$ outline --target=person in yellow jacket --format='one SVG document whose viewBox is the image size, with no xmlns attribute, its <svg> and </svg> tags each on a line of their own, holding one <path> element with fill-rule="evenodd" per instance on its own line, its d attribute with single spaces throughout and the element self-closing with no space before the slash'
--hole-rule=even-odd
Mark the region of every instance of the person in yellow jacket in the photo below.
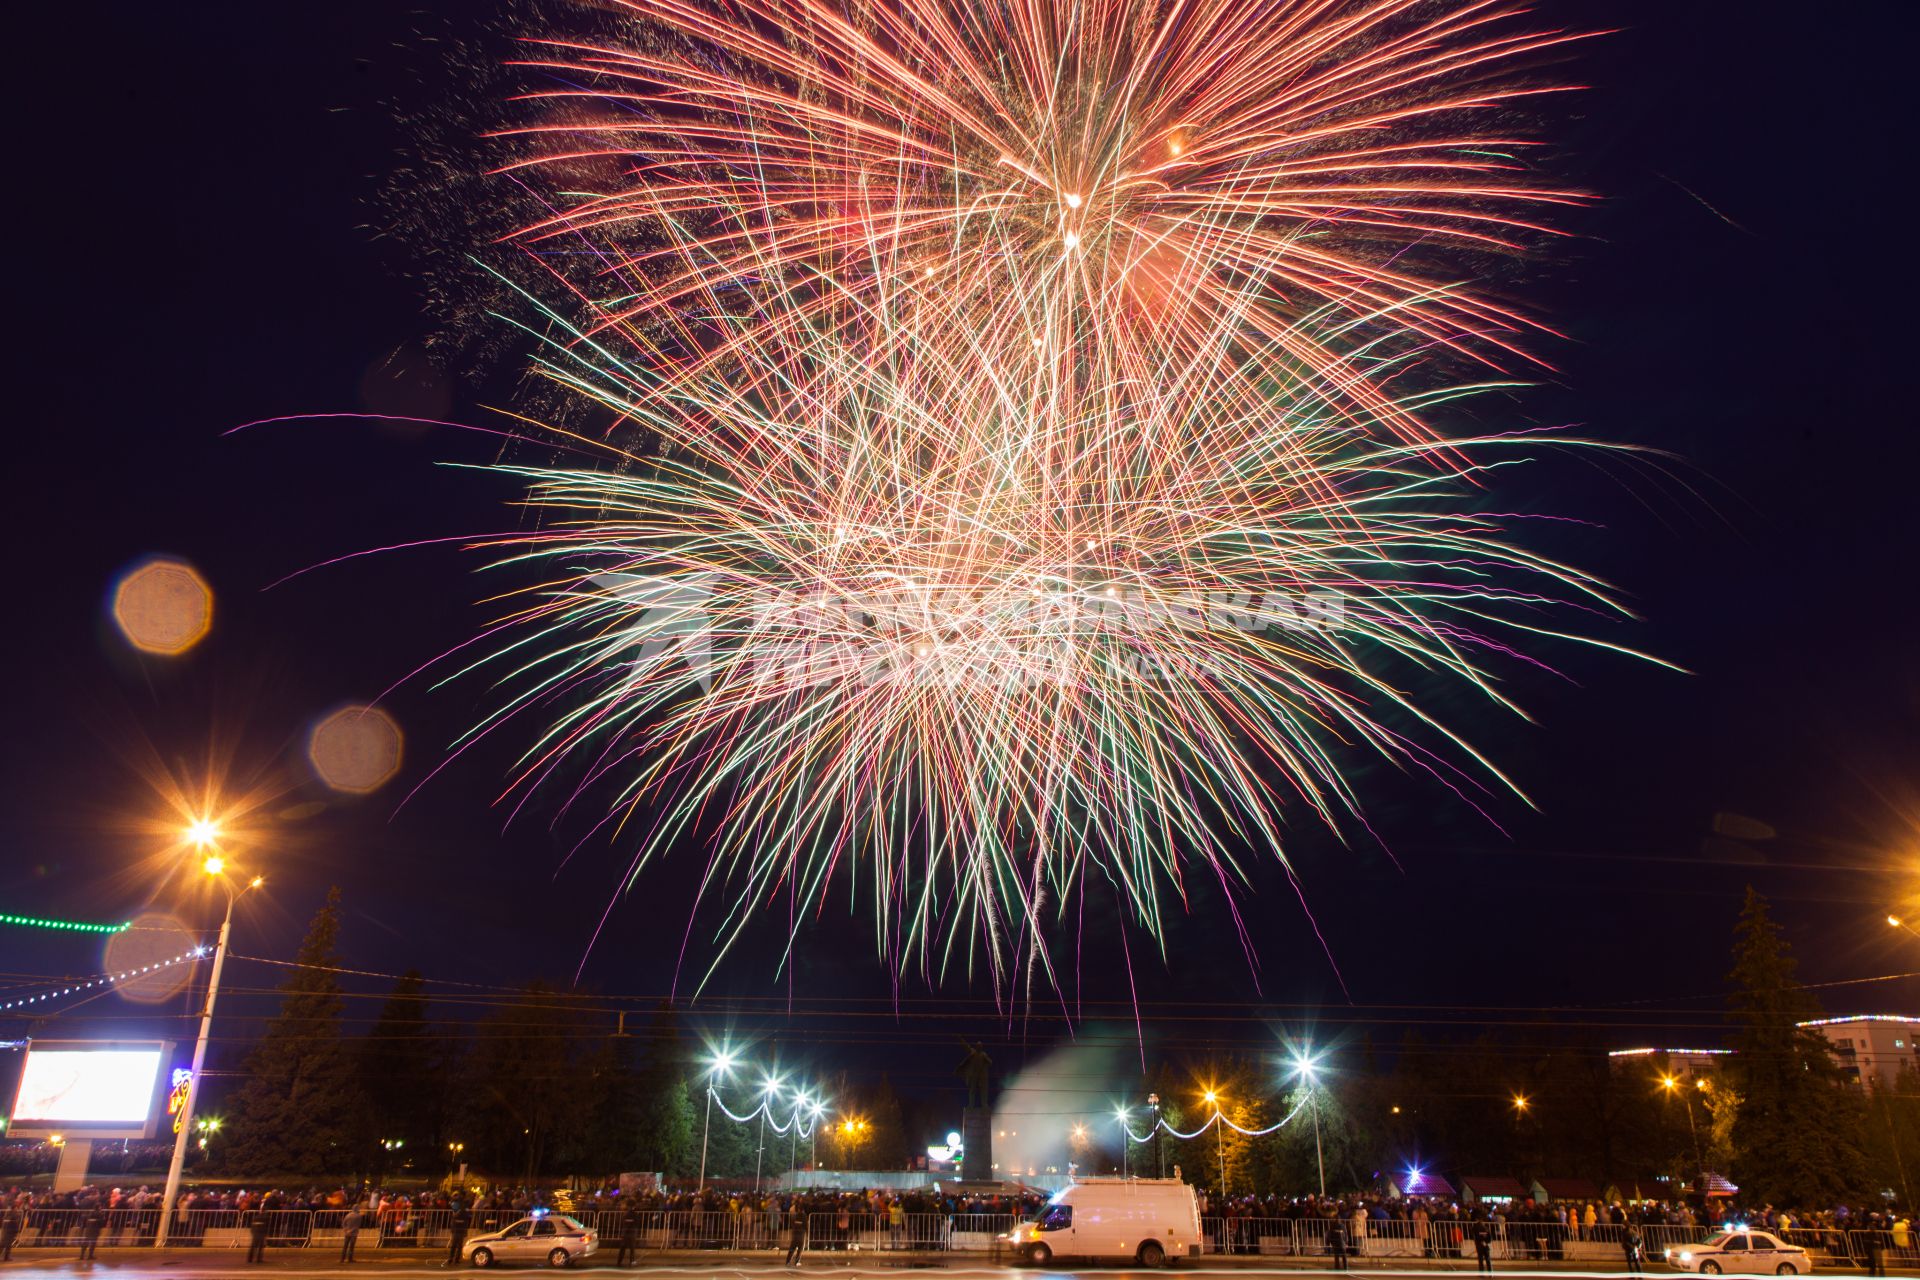
<svg viewBox="0 0 1920 1280">
<path fill-rule="evenodd" d="M 1910 1219 L 1904 1213 L 1897 1217 L 1892 1229 L 1892 1234 L 1894 1247 L 1904 1255 L 1910 1248 L 1912 1241 L 1912 1231 Z"/>
</svg>

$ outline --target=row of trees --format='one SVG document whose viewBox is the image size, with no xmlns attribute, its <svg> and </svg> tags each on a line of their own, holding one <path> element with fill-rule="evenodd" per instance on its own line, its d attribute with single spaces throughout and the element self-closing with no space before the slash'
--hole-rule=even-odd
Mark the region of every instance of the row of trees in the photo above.
<svg viewBox="0 0 1920 1280">
<path fill-rule="evenodd" d="M 1542 1017 L 1465 1042 L 1431 1039 L 1411 1028 L 1392 1045 L 1350 1044 L 1309 1080 L 1266 1058 L 1163 1065 L 1137 1087 L 1158 1094 L 1168 1124 L 1191 1130 L 1212 1114 L 1200 1091 L 1210 1089 L 1234 1125 L 1260 1130 L 1291 1114 L 1295 1121 L 1265 1137 L 1213 1132 L 1186 1143 L 1166 1136 L 1128 1146 L 1132 1169 L 1181 1168 L 1191 1180 L 1235 1193 L 1299 1193 L 1317 1188 L 1323 1163 L 1330 1192 L 1367 1188 L 1400 1169 L 1585 1178 L 1605 1185 L 1660 1174 L 1691 1184 L 1703 1167 L 1729 1175 L 1750 1198 L 1800 1206 L 1826 1205 L 1890 1187 L 1907 1199 L 1906 1153 L 1920 1154 L 1920 1080 L 1866 1098 L 1840 1081 L 1824 1038 L 1796 1024 L 1818 1013 L 1763 899 L 1750 892 L 1736 935 L 1732 1007 L 1736 1051 L 1714 1077 L 1679 1088 L 1661 1060 L 1610 1061 L 1611 1032 Z M 583 1010 L 579 997 L 535 985 L 508 999 L 487 995 L 483 1018 L 435 1023 L 419 978 L 402 979 L 365 1035 L 348 1037 L 337 971 L 338 896 L 315 917 L 275 1020 L 266 1028 L 231 1093 L 220 1166 L 233 1174 L 380 1175 L 402 1161 L 430 1173 L 461 1159 L 502 1178 L 644 1169 L 689 1176 L 699 1163 L 704 1076 L 668 1008 L 623 1035 L 609 1012 Z M 817 1156 L 825 1167 L 901 1168 L 932 1134 L 919 1132 L 884 1077 L 869 1087 L 843 1077 L 824 1084 L 839 1113 L 821 1125 L 817 1145 L 728 1121 L 715 1111 L 706 1167 L 718 1177 L 779 1171 Z M 1076 1154 L 1082 1168 L 1112 1167 L 1121 1153 L 1088 1136 Z M 742 1111 L 746 1089 L 728 1097 Z"/>
<path fill-rule="evenodd" d="M 204 1104 L 203 1112 L 227 1109 L 207 1160 L 211 1168 L 237 1176 L 379 1177 L 403 1168 L 436 1175 L 464 1162 L 504 1180 L 640 1169 L 690 1177 L 700 1164 L 704 1076 L 670 1009 L 663 1007 L 635 1027 L 556 989 L 535 983 L 516 994 L 442 1002 L 485 1006 L 485 1015 L 469 1021 L 436 1021 L 419 975 L 401 977 L 367 1031 L 350 1036 L 337 952 L 340 913 L 337 889 L 316 915 L 282 992 L 282 1005 L 227 1086 Z M 752 1175 L 758 1163 L 769 1175 L 816 1158 L 825 1166 L 904 1167 L 908 1148 L 900 1101 L 884 1076 L 873 1086 L 842 1079 L 826 1083 L 840 1114 L 808 1142 L 772 1131 L 730 1122 L 717 1109 L 709 1133 L 707 1170 L 716 1177 Z"/>
</svg>

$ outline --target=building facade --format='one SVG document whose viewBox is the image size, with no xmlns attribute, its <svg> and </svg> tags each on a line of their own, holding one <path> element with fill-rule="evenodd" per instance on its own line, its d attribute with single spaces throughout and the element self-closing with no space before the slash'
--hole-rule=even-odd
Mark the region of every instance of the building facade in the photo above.
<svg viewBox="0 0 1920 1280">
<path fill-rule="evenodd" d="M 1878 1014 L 1816 1019 L 1799 1024 L 1817 1031 L 1827 1039 L 1835 1060 L 1850 1085 L 1868 1091 L 1894 1087 L 1902 1070 L 1920 1069 L 1920 1051 L 1916 1051 L 1916 1036 L 1920 1036 L 1920 1018 Z"/>
</svg>

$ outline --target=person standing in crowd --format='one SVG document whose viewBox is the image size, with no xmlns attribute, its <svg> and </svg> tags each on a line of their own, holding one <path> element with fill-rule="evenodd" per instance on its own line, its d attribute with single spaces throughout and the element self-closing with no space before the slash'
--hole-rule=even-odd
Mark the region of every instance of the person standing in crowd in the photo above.
<svg viewBox="0 0 1920 1280">
<path fill-rule="evenodd" d="M 354 1261 L 357 1242 L 363 1223 L 363 1211 L 361 1205 L 357 1203 L 346 1211 L 342 1221 L 341 1252 L 339 1258 L 340 1263 L 350 1263 Z"/>
<path fill-rule="evenodd" d="M 265 1262 L 265 1252 L 269 1226 L 269 1218 L 266 1199 L 262 1198 L 254 1204 L 248 1212 L 245 1220 L 249 1235 L 249 1246 L 246 1260 L 249 1264 Z"/>
<path fill-rule="evenodd" d="M 1492 1273 L 1491 1258 L 1492 1227 L 1490 1223 L 1483 1217 L 1475 1220 L 1472 1230 L 1472 1239 L 1475 1249 L 1477 1272 Z"/>
<path fill-rule="evenodd" d="M 89 1196 L 81 1220 L 79 1260 L 88 1262 L 95 1261 L 99 1240 L 105 1228 L 106 1215 L 98 1196 Z"/>
<path fill-rule="evenodd" d="M 619 1221 L 619 1245 L 616 1266 L 625 1267 L 637 1262 L 637 1250 L 639 1226 L 638 1206 L 630 1200 L 623 1206 Z"/>
<path fill-rule="evenodd" d="M 462 1255 L 465 1241 L 472 1223 L 471 1212 L 463 1201 L 455 1200 L 450 1222 L 449 1249 L 442 1266 L 452 1267 L 460 1265 L 463 1261 Z"/>
<path fill-rule="evenodd" d="M 1349 1270 L 1347 1229 L 1342 1219 L 1337 1214 L 1330 1222 L 1327 1234 L 1327 1244 L 1332 1256 L 1332 1266 L 1334 1270 L 1343 1272 Z"/>
<path fill-rule="evenodd" d="M 11 1261 L 14 1248 L 24 1223 L 24 1214 L 18 1199 L 10 1199 L 0 1213 L 0 1261 Z"/>
<path fill-rule="evenodd" d="M 1629 1223 L 1622 1237 L 1622 1245 L 1625 1256 L 1627 1274 L 1640 1274 L 1642 1269 L 1643 1238 L 1637 1223 Z"/>
<path fill-rule="evenodd" d="M 789 1267 L 799 1267 L 806 1240 L 806 1213 L 797 1203 L 790 1210 L 788 1216 L 788 1245 L 784 1264 Z"/>
</svg>

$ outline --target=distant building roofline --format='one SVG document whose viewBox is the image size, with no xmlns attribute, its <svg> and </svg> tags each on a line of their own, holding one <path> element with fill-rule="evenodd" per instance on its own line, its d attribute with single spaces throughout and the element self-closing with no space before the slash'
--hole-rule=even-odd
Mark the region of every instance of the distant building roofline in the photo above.
<svg viewBox="0 0 1920 1280">
<path fill-rule="evenodd" d="M 1678 1048 L 1636 1047 L 1609 1051 L 1608 1056 L 1613 1058 L 1661 1055 L 1685 1057 L 1690 1056 L 1727 1056 L 1733 1054 L 1735 1050 L 1722 1048 Z"/>
<path fill-rule="evenodd" d="M 1834 1025 L 1874 1022 L 1920 1025 L 1920 1016 L 1885 1014 L 1859 1014 L 1815 1019 L 1799 1022 L 1798 1026 L 1804 1028 L 1815 1028 Z"/>
</svg>

